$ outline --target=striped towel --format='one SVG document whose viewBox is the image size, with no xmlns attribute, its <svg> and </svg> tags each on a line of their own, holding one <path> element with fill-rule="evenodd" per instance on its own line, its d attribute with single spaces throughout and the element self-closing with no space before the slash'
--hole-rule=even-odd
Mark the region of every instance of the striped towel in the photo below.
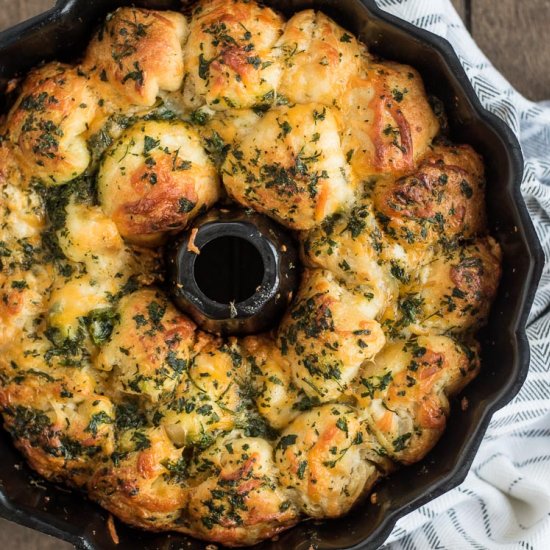
<svg viewBox="0 0 550 550">
<path fill-rule="evenodd" d="M 425 550 L 430 548 L 460 550 L 471 549 L 519 549 L 550 550 L 550 266 L 547 262 L 529 321 L 528 334 L 532 351 L 532 362 L 526 383 L 516 398 L 507 406 L 495 414 L 469 474 L 462 485 L 400 520 L 383 549 Z M 546 255 L 550 259 L 550 101 L 536 104 L 522 97 L 495 69 L 475 44 L 449 0 L 376 0 L 382 9 L 446 38 L 454 47 L 477 93 L 485 107 L 506 121 L 520 139 L 526 163 L 522 191 Z"/>
</svg>

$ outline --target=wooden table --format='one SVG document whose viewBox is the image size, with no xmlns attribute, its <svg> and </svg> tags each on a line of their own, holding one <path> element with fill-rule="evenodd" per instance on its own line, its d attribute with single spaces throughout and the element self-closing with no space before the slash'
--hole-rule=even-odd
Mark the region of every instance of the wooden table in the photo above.
<svg viewBox="0 0 550 550">
<path fill-rule="evenodd" d="M 550 71 L 547 66 L 550 61 L 550 41 L 546 40 L 550 26 L 550 0 L 451 0 L 454 4 L 478 43 L 495 65 L 512 83 L 522 93 L 532 100 L 550 99 Z M 0 520 L 0 548 L 7 550 L 63 550 L 71 546 L 32 531 Z M 46 9 L 54 4 L 54 0 L 0 0 L 0 29 L 6 28 Z"/>
<path fill-rule="evenodd" d="M 530 99 L 537 100 L 550 100 L 550 71 L 547 66 L 550 59 L 550 42 L 546 39 L 550 26 L 550 0 L 452 0 L 478 44 L 494 64 L 520 92 Z"/>
</svg>

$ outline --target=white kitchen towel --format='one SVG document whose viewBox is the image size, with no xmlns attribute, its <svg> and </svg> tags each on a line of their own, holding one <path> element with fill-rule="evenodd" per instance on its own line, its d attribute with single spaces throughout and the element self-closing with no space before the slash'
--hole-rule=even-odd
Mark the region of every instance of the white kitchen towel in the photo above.
<svg viewBox="0 0 550 550">
<path fill-rule="evenodd" d="M 469 474 L 463 484 L 400 520 L 384 547 L 388 550 L 416 550 L 519 549 L 550 550 L 550 266 L 548 262 L 550 255 L 550 102 L 533 103 L 521 96 L 490 63 L 474 42 L 449 0 L 376 0 L 382 9 L 448 39 L 455 49 L 483 105 L 508 123 L 520 139 L 526 163 L 522 191 L 545 253 L 547 263 L 529 320 L 528 335 L 532 352 L 530 371 L 526 382 L 519 394 L 510 404 L 495 414 Z"/>
</svg>

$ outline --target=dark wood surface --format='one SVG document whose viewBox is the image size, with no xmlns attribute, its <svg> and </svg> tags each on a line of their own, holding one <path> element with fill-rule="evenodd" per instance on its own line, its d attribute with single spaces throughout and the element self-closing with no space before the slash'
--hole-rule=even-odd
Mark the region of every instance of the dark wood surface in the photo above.
<svg viewBox="0 0 550 550">
<path fill-rule="evenodd" d="M 495 65 L 512 83 L 518 90 L 531 99 L 537 100 L 550 99 L 550 41 L 548 34 L 550 27 L 550 0 L 451 0 L 478 43 Z M 0 547 L 4 550 L 65 550 L 69 545 L 7 522 L 0 519 Z M 54 4 L 54 0 L 0 0 L 0 30 L 5 28 L 46 10 Z"/>
<path fill-rule="evenodd" d="M 548 65 L 550 61 L 550 0 L 473 0 L 471 10 L 472 32 L 481 48 L 494 63 L 499 70 L 504 73 L 519 91 L 530 98 L 538 100 L 550 99 L 550 71 Z"/>
<path fill-rule="evenodd" d="M 466 15 L 468 4 L 468 0 L 451 0 L 453 4 L 459 13 L 462 18 L 466 21 Z"/>
</svg>

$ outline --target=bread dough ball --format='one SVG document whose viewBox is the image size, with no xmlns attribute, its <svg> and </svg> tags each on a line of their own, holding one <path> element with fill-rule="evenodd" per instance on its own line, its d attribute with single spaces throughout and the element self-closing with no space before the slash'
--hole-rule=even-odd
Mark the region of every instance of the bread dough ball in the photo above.
<svg viewBox="0 0 550 550">
<path fill-rule="evenodd" d="M 19 96 L 9 113 L 6 124 L 7 134 L 14 146 L 13 151 L 20 165 L 27 174 L 42 181 L 46 185 L 56 185 L 63 184 L 80 176 L 87 168 L 91 160 L 86 141 L 85 133 L 95 117 L 97 106 L 97 98 L 86 77 L 76 69 L 64 64 L 53 62 L 32 71 L 24 82 Z"/>
<path fill-rule="evenodd" d="M 352 79 L 342 101 L 342 110 L 346 125 L 343 141 L 344 151 L 358 177 L 364 178 L 370 175 L 391 173 L 396 174 L 414 169 L 416 163 L 427 151 L 439 128 L 439 123 L 429 104 L 420 74 L 411 67 L 394 63 L 384 62 L 370 64 L 365 74 L 361 74 Z"/>
<path fill-rule="evenodd" d="M 332 404 L 322 406 L 302 414 L 281 434 L 276 447 L 275 462 L 281 472 L 281 484 L 295 493 L 301 510 L 308 515 L 316 518 L 337 517 L 346 513 L 365 491 L 369 490 L 379 476 L 378 471 L 374 465 L 366 460 L 363 455 L 363 428 L 353 408 L 343 405 Z"/>
<path fill-rule="evenodd" d="M 420 333 L 431 332 L 442 334 L 456 334 L 480 328 L 486 323 L 490 309 L 490 305 L 496 296 L 501 274 L 501 249 L 494 239 L 489 237 L 476 241 L 472 244 L 456 248 L 439 255 L 420 270 L 418 277 L 405 289 L 400 299 L 398 320 L 395 322 L 398 328 Z"/>
<path fill-rule="evenodd" d="M 367 56 L 365 47 L 359 43 L 357 39 L 324 14 L 313 10 L 304 10 L 295 14 L 287 23 L 283 34 L 277 43 L 275 49 L 283 69 L 281 81 L 277 93 L 288 102 L 305 104 L 313 102 L 322 103 L 328 106 L 338 106 L 351 78 L 361 72 Z"/>
<path fill-rule="evenodd" d="M 273 462 L 273 448 L 265 439 L 245 437 L 229 436 L 220 440 L 197 459 L 195 467 L 209 472 L 210 476 L 191 491 L 188 513 L 185 523 L 189 525 L 192 532 L 205 539 L 229 545 L 250 545 L 258 541 L 271 537 L 295 524 L 298 520 L 298 514 L 291 498 L 279 484 L 279 473 Z"/>
<path fill-rule="evenodd" d="M 214 166 L 203 149 L 198 135 L 189 125 L 180 121 L 140 121 L 130 128 L 106 151 L 98 175 L 99 196 L 104 212 L 113 219 L 121 235 L 129 241 L 144 244 L 157 242 L 165 233 L 185 228 L 194 217 L 214 204 L 219 195 L 218 177 Z"/>
<path fill-rule="evenodd" d="M 242 140 L 234 143 L 222 168 L 223 181 L 230 195 L 239 202 L 271 217 L 288 227 L 295 229 L 308 229 L 320 223 L 328 216 L 350 203 L 353 198 L 354 185 L 341 148 L 338 123 L 331 109 L 319 104 L 309 104 L 292 107 L 283 107 L 269 111 Z"/>
<path fill-rule="evenodd" d="M 479 347 L 476 343 L 462 344 L 448 337 L 427 335 L 389 344 L 371 361 L 367 363 L 350 392 L 357 400 L 360 409 L 387 456 L 407 464 L 419 461 L 429 452 L 442 435 L 449 412 L 449 398 L 461 391 L 476 375 L 479 369 Z"/>
<path fill-rule="evenodd" d="M 269 423 L 274 429 L 283 429 L 300 413 L 300 406 L 301 396 L 293 381 L 291 364 L 281 353 L 274 340 L 266 336 L 250 336 L 244 340 L 243 345 L 246 360 L 251 364 L 251 373 L 254 387 L 255 403 L 259 412 Z"/>
<path fill-rule="evenodd" d="M 119 438 L 118 450 L 112 457 L 111 461 L 99 467 L 86 485 L 92 498 L 127 524 L 146 529 L 170 529 L 174 522 L 178 520 L 187 502 L 187 491 L 183 483 L 185 479 L 185 459 L 182 455 L 182 451 L 172 443 L 163 429 L 139 426 L 127 429 L 123 428 Z M 121 406 L 119 413 L 124 412 Z"/>
<path fill-rule="evenodd" d="M 155 403 L 166 393 L 174 390 L 187 370 L 191 356 L 191 350 L 195 341 L 195 325 L 186 317 L 178 312 L 160 291 L 147 289 L 135 292 L 123 298 L 116 309 L 117 323 L 108 342 L 103 346 L 94 364 L 97 369 L 111 373 L 111 388 L 119 397 L 135 396 L 147 402 Z"/>
<path fill-rule="evenodd" d="M 178 12 L 146 10 L 133 7 L 123 7 L 110 14 L 88 47 L 83 64 L 83 69 L 94 75 L 97 87 L 119 108 L 127 108 L 131 106 L 153 106 L 161 91 L 176 91 L 181 87 L 184 73 L 183 51 L 182 46 L 188 34 L 187 22 L 184 16 Z"/>
<path fill-rule="evenodd" d="M 185 49 L 185 59 L 186 75 L 184 89 L 184 99 L 188 106 L 199 107 L 204 104 L 215 110 L 258 108 L 267 109 L 275 100 L 281 69 L 273 51 L 273 46 L 282 33 L 283 19 L 269 8 L 260 6 L 256 2 L 213 0 L 200 3 L 195 9 L 190 25 L 190 33 Z"/>
<path fill-rule="evenodd" d="M 376 354 L 384 346 L 385 338 L 381 326 L 375 319 L 379 312 L 372 300 L 372 294 L 352 293 L 339 283 L 329 271 L 313 270 L 304 273 L 299 291 L 289 310 L 285 315 L 277 332 L 278 342 L 282 355 L 291 364 L 295 385 L 311 397 L 323 401 L 327 401 L 338 398 L 348 384 L 357 374 L 362 363 Z"/>
<path fill-rule="evenodd" d="M 219 434 L 233 429 L 237 424 L 245 425 L 247 421 L 247 413 L 244 393 L 241 388 L 247 379 L 241 370 L 242 363 L 238 349 L 212 337 L 201 334 L 193 350 L 193 357 L 176 388 L 161 405 L 159 411 L 162 416 L 162 423 L 172 441 L 178 446 L 193 445 L 201 449 L 210 446 Z"/>
<path fill-rule="evenodd" d="M 485 213 L 484 172 L 482 160 L 469 146 L 439 146 L 434 147 L 422 160 L 417 170 L 396 180 L 386 180 L 375 186 L 373 198 L 377 215 L 386 235 L 402 244 L 405 248 L 420 249 L 436 242 L 448 243 L 459 238 L 468 239 L 480 234 L 484 231 L 486 224 Z"/>
</svg>

